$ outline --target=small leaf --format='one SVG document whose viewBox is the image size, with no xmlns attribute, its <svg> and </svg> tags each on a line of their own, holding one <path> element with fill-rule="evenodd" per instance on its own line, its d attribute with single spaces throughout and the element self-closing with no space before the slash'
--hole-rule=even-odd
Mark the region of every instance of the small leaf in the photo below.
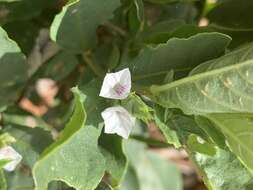
<svg viewBox="0 0 253 190">
<path fill-rule="evenodd" d="M 134 93 L 132 93 L 125 99 L 121 101 L 122 106 L 127 109 L 129 113 L 130 113 L 135 117 L 140 120 L 141 120 L 146 123 L 153 119 L 153 114 L 152 116 L 153 109 L 147 105 L 146 104 L 141 98 Z"/>
<path fill-rule="evenodd" d="M 200 116 L 195 116 L 195 120 L 198 126 L 205 131 L 206 135 L 207 133 L 210 139 L 211 139 L 212 143 L 217 145 L 220 148 L 224 149 L 226 146 L 225 142 L 225 138 L 221 131 L 216 128 L 212 123 L 211 121 L 204 117 Z"/>
<path fill-rule="evenodd" d="M 166 112 L 167 111 L 158 106 L 156 106 L 156 113 L 154 117 L 155 123 L 157 126 L 161 131 L 166 139 L 166 140 L 169 144 L 173 144 L 175 147 L 176 148 L 180 148 L 181 146 L 181 142 L 180 144 L 179 138 L 175 130 L 171 129 L 169 125 L 167 125 L 166 117 L 165 119 Z M 170 119 L 169 117 L 168 119 Z"/>
<path fill-rule="evenodd" d="M 193 134 L 190 134 L 188 138 L 187 143 L 191 148 L 192 151 L 197 152 L 203 154 L 209 155 L 210 156 L 214 156 L 216 152 L 216 150 L 214 146 L 208 143 L 199 137 Z"/>
</svg>

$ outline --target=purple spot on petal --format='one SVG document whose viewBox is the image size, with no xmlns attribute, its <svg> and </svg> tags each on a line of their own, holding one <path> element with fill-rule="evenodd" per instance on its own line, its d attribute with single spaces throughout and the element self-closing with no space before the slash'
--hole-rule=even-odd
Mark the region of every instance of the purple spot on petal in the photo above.
<svg viewBox="0 0 253 190">
<path fill-rule="evenodd" d="M 120 84 L 116 84 L 113 89 L 115 89 L 113 90 L 117 93 L 116 94 L 120 96 L 124 94 L 126 90 L 126 87 Z"/>
</svg>

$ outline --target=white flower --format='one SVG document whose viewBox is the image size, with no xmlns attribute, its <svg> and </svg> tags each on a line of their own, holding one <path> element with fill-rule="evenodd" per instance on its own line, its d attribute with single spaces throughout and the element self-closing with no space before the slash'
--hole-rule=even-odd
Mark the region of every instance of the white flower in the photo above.
<svg viewBox="0 0 253 190">
<path fill-rule="evenodd" d="M 129 114 L 127 110 L 124 108 L 120 106 L 116 106 L 114 107 L 110 107 L 104 110 L 101 114 L 104 120 L 105 126 L 105 133 L 112 134 L 116 133 L 126 139 L 127 139 L 130 134 L 131 130 L 135 123 L 135 118 Z"/>
<path fill-rule="evenodd" d="M 99 96 L 112 99 L 123 99 L 127 98 L 130 92 L 131 88 L 131 75 L 129 69 L 127 68 L 115 73 L 109 73 L 105 76 L 101 90 Z"/>
<path fill-rule="evenodd" d="M 19 164 L 22 159 L 22 156 L 17 152 L 10 146 L 6 146 L 0 149 L 0 160 L 10 160 L 10 162 L 9 162 L 3 167 L 5 170 L 10 172 L 15 170 L 16 166 Z"/>
</svg>

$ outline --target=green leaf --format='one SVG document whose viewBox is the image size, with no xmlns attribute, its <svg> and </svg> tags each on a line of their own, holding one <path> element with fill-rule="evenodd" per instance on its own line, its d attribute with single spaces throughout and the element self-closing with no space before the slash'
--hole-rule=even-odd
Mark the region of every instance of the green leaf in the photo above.
<svg viewBox="0 0 253 190">
<path fill-rule="evenodd" d="M 61 181 L 52 181 L 54 182 L 50 182 L 48 189 L 49 190 L 75 190 L 75 189 L 68 186 L 63 182 Z"/>
<path fill-rule="evenodd" d="M 214 146 L 208 143 L 201 138 L 196 135 L 192 134 L 188 136 L 187 144 L 191 147 L 191 150 L 199 153 L 204 154 L 211 156 L 214 156 L 216 152 L 216 150 Z"/>
<path fill-rule="evenodd" d="M 144 4 L 143 4 L 142 0 L 133 0 L 133 2 L 130 8 L 128 15 L 128 19 L 130 31 L 131 31 L 135 34 L 136 32 L 137 34 L 142 31 L 143 31 L 145 24 Z"/>
<path fill-rule="evenodd" d="M 14 102 L 17 98 L 24 84 L 24 83 L 27 79 L 27 66 L 25 62 L 25 58 L 23 54 L 21 52 L 18 46 L 15 42 L 8 38 L 8 36 L 6 32 L 1 28 L 0 29 L 0 83 L 0 87 L 1 91 L 0 94 L 0 109 L 2 109 L 4 105 L 5 106 L 9 105 Z"/>
<path fill-rule="evenodd" d="M 171 33 L 170 37 L 184 38 L 188 38 L 197 34 L 202 33 L 210 33 L 215 31 L 217 31 L 209 27 L 201 27 L 194 25 L 188 24 L 184 24 L 186 25 L 183 25 L 177 28 Z M 222 32 L 221 32 L 219 33 L 224 33 Z M 233 37 L 232 39 L 234 40 Z M 231 42 L 230 45 L 232 42 L 231 40 Z"/>
<path fill-rule="evenodd" d="M 179 115 L 173 117 L 168 121 L 172 124 L 169 125 L 174 125 L 178 130 L 180 140 L 184 145 L 192 161 L 194 162 L 199 173 L 202 176 L 205 183 L 209 189 L 218 190 L 235 190 L 239 189 L 246 190 L 250 190 L 249 185 L 252 185 L 253 178 L 251 173 L 243 166 L 233 153 L 229 151 L 227 147 L 225 147 L 222 149 L 216 146 L 212 146 L 216 149 L 216 153 L 212 156 L 207 154 L 199 153 L 211 146 L 206 147 L 206 143 L 202 144 L 202 139 L 200 142 L 197 140 L 194 145 L 188 141 L 188 137 L 194 134 L 203 139 L 201 134 L 196 133 L 194 128 L 199 128 L 193 118 L 188 117 Z M 196 150 L 196 143 L 199 146 Z"/>
<path fill-rule="evenodd" d="M 22 163 L 31 168 L 32 168 L 36 161 L 39 159 L 40 153 L 53 142 L 52 137 L 49 131 L 45 131 L 44 129 L 40 128 L 31 128 L 20 126 L 14 125 L 10 125 L 12 126 L 6 126 L 4 130 L 14 137 L 16 139 L 16 143 L 12 144 L 13 148 L 22 155 L 23 159 L 22 158 Z"/>
<path fill-rule="evenodd" d="M 104 182 L 101 182 L 95 190 L 113 190 L 111 186 Z"/>
<path fill-rule="evenodd" d="M 232 151 L 236 154 L 245 166 L 253 173 L 253 140 L 252 136 L 253 128 L 252 129 L 253 123 L 253 116 L 249 114 L 210 114 L 206 116 L 206 117 L 212 121 L 224 134 L 226 138 L 228 145 Z"/>
<path fill-rule="evenodd" d="M 47 8 L 55 4 L 56 1 L 48 0 L 17 0 L 19 1 L 7 2 L 1 2 L 0 5 L 0 11 L 3 13 L 0 19 L 0 23 L 11 22 L 11 21 L 22 20 L 26 20 L 37 16 L 41 13 L 43 9 Z"/>
<path fill-rule="evenodd" d="M 79 190 L 89 190 L 94 189 L 99 183 L 104 174 L 105 162 L 101 153 L 97 145 L 97 140 L 101 132 L 101 128 L 97 128 L 97 126 L 85 125 L 86 115 L 83 105 L 81 94 L 77 89 L 74 90 L 75 98 L 75 110 L 71 119 L 65 128 L 61 137 L 44 152 L 39 161 L 35 165 L 33 169 L 33 173 L 36 186 L 35 190 L 45 190 L 47 187 L 49 182 L 55 180 L 64 181 L 66 184 Z"/>
<path fill-rule="evenodd" d="M 166 114 L 168 114 L 167 109 L 164 111 L 161 107 L 157 106 L 156 105 L 155 111 L 156 109 L 156 113 L 154 117 L 155 122 L 157 126 L 161 131 L 166 139 L 166 141 L 170 144 L 172 144 L 177 148 L 181 147 L 181 142 L 180 144 L 179 138 L 175 130 L 171 129 L 167 124 L 168 119 Z"/>
<path fill-rule="evenodd" d="M 140 120 L 141 120 L 146 123 L 150 122 L 153 118 L 152 111 L 153 113 L 153 109 L 146 104 L 139 96 L 134 93 L 132 93 L 125 99 L 121 101 L 121 105 L 127 109 L 133 116 Z"/>
<path fill-rule="evenodd" d="M 2 169 L 5 165 L 11 161 L 12 160 L 1 159 L 0 162 L 0 169 Z"/>
<path fill-rule="evenodd" d="M 45 78 L 47 77 L 52 79 L 56 81 L 60 81 L 67 77 L 76 67 L 78 64 L 79 63 L 77 57 L 74 55 L 65 51 L 62 51 L 59 53 L 47 62 L 41 71 L 40 76 Z"/>
<path fill-rule="evenodd" d="M 127 162 L 123 151 L 121 139 L 118 136 L 102 134 L 100 137 L 101 129 L 100 124 L 102 120 L 100 113 L 106 104 L 101 97 L 98 96 L 100 81 L 94 80 L 82 87 L 82 90 L 87 96 L 85 100 L 85 106 L 87 106 L 87 111 L 88 117 L 84 126 L 85 112 L 83 107 L 83 103 L 80 98 L 81 92 L 75 92 L 75 97 L 76 106 L 75 111 L 70 122 L 65 128 L 61 137 L 44 152 L 41 158 L 34 167 L 33 171 L 38 190 L 45 188 L 50 181 L 57 180 L 63 181 L 70 186 L 81 190 L 86 189 L 88 190 L 93 189 L 98 185 L 106 170 L 112 177 L 111 181 L 113 186 L 117 186 L 119 183 L 125 172 Z M 58 160 L 62 160 L 59 164 Z M 45 174 L 47 177 L 43 177 Z"/>
<path fill-rule="evenodd" d="M 6 23 L 3 27 L 6 31 L 11 39 L 15 40 L 19 45 L 23 53 L 25 53 L 25 55 L 29 55 L 30 52 L 34 46 L 35 40 L 39 33 L 39 25 L 35 23 L 30 20 L 26 20 L 22 21 L 13 21 L 15 22 Z"/>
<path fill-rule="evenodd" d="M 165 76 L 169 71 L 174 70 L 177 77 L 181 77 L 186 75 L 192 69 L 196 66 L 203 62 L 217 57 L 221 55 L 224 51 L 229 43 L 231 39 L 227 36 L 219 33 L 201 33 L 186 39 L 181 39 L 173 38 L 168 40 L 166 44 L 161 44 L 155 47 L 148 46 L 144 48 L 136 58 L 131 61 L 129 65 L 124 65 L 124 67 L 129 67 L 133 76 L 133 80 L 143 84 L 158 84 L 163 81 Z"/>
<path fill-rule="evenodd" d="M 10 173 L 11 172 L 5 172 L 5 174 L 7 182 L 8 190 L 34 190 L 34 184 L 33 179 L 29 172 L 21 169 L 16 169 L 15 171 Z"/>
<path fill-rule="evenodd" d="M 0 2 L 12 2 L 19 1 L 21 0 L 0 0 Z"/>
<path fill-rule="evenodd" d="M 110 106 L 110 103 L 106 102 L 105 99 L 99 96 L 99 93 L 102 83 L 101 81 L 97 79 L 93 79 L 93 80 L 86 84 L 81 86 L 80 87 L 81 92 L 85 94 L 87 96 L 85 100 L 85 105 L 86 111 L 89 116 L 87 119 L 86 123 L 89 124 L 96 126 L 103 121 L 102 117 L 101 116 L 101 112 L 106 108 Z"/>
<path fill-rule="evenodd" d="M 145 1 L 157 4 L 165 4 L 170 3 L 185 2 L 191 2 L 200 1 L 198 0 L 145 0 Z"/>
<path fill-rule="evenodd" d="M 191 155 L 195 162 L 198 166 L 204 178 L 204 180 L 209 189 L 218 190 L 251 190 L 248 187 L 251 183 L 253 179 L 252 175 L 247 171 L 236 157 L 230 151 L 217 148 L 216 154 L 213 156 L 209 156 L 205 154 L 195 153 Z"/>
<path fill-rule="evenodd" d="M 129 165 L 125 176 L 124 179 L 119 188 L 116 188 L 116 190 L 130 190 L 128 189 L 135 190 L 139 190 L 139 182 L 134 169 L 133 167 Z"/>
<path fill-rule="evenodd" d="M 130 189 L 147 190 L 159 189 L 160 190 L 167 190 L 169 186 L 169 188 L 175 190 L 181 190 L 182 188 L 181 177 L 180 173 L 174 164 L 171 163 L 166 160 L 162 159 L 158 154 L 145 150 L 145 145 L 132 140 L 127 140 L 125 146 L 126 144 L 126 151 L 130 162 L 130 166 L 133 169 L 136 176 L 132 176 L 126 175 L 131 178 L 125 178 L 126 182 L 123 182 L 124 186 L 118 190 Z M 139 186 L 135 187 L 131 183 L 133 182 Z M 138 182 L 136 183 L 136 179 Z"/>
<path fill-rule="evenodd" d="M 104 133 L 100 135 L 98 140 L 98 144 L 105 161 L 105 170 L 112 176 L 111 182 L 112 186 L 118 186 L 122 178 L 125 173 L 127 162 L 122 146 L 122 142 L 121 138 L 116 135 L 109 135 Z M 87 107 L 86 111 L 88 116 L 86 123 L 92 125 L 97 126 L 104 121 L 101 116 L 101 112 L 107 107 L 111 105 L 106 102 L 104 98 L 99 97 L 99 92 L 101 85 L 101 81 L 95 79 L 87 84 L 80 87 L 81 90 L 87 97 L 85 101 L 85 107 Z"/>
<path fill-rule="evenodd" d="M 110 135 L 102 133 L 100 137 L 98 142 L 102 153 L 104 156 L 106 164 L 106 171 L 111 174 L 112 178 L 111 182 L 112 186 L 118 186 L 120 183 L 125 173 L 127 165 L 127 160 L 124 154 L 123 148 L 122 145 L 122 138 L 116 135 Z"/>
<path fill-rule="evenodd" d="M 229 0 L 220 3 L 207 14 L 208 18 L 210 21 L 212 26 L 219 29 L 231 31 L 253 31 L 253 24 L 251 19 L 253 16 L 253 11 L 252 13 L 253 5 L 253 1 L 249 0 L 240 0 L 242 1 L 234 0 Z"/>
<path fill-rule="evenodd" d="M 153 43 L 157 44 L 162 43 L 166 43 L 171 36 L 172 33 L 183 25 L 185 24 L 183 20 L 170 20 L 168 21 L 163 21 L 149 27 L 141 34 L 141 38 L 142 37 L 144 42 L 149 43 Z"/>
<path fill-rule="evenodd" d="M 208 135 L 210 140 L 211 140 L 213 144 L 215 144 L 220 148 L 224 149 L 226 146 L 225 142 L 225 138 L 221 131 L 216 128 L 212 123 L 211 121 L 204 117 L 200 116 L 195 116 L 195 120 L 198 126 Z"/>
<path fill-rule="evenodd" d="M 111 18 L 115 9 L 120 6 L 120 0 L 106 0 L 102 1 L 98 0 L 80 0 L 82 1 L 77 1 L 70 3 L 63 7 L 63 10 L 55 18 L 51 26 L 51 33 L 50 31 L 51 38 L 64 48 L 77 53 L 81 53 L 86 50 L 93 48 L 96 43 L 96 30 L 98 26 L 102 24 L 106 21 Z M 68 35 L 71 34 L 71 36 Z"/>
<path fill-rule="evenodd" d="M 197 114 L 201 115 L 211 113 L 239 113 L 244 112 L 253 113 L 252 83 L 253 79 L 252 73 L 253 67 L 252 52 L 252 44 L 230 53 L 218 59 L 215 59 L 202 64 L 192 71 L 189 77 L 167 84 L 160 86 L 154 86 L 150 88 L 153 93 L 154 100 L 164 107 L 173 108 L 180 108 L 185 114 Z"/>
<path fill-rule="evenodd" d="M 1 148 L 17 141 L 16 140 L 14 137 L 7 133 L 3 133 L 1 134 L 0 135 L 0 148 Z"/>
</svg>

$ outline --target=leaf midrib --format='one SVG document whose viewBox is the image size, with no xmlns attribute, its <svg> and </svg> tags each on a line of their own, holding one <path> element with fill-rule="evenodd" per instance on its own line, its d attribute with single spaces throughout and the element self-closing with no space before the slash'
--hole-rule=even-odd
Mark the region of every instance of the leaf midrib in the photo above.
<svg viewBox="0 0 253 190">
<path fill-rule="evenodd" d="M 222 73 L 228 72 L 228 71 L 241 68 L 245 66 L 253 64 L 253 60 L 252 59 L 244 62 L 229 66 L 202 73 L 194 75 L 193 76 L 184 78 L 171 83 L 159 86 L 155 85 L 153 85 L 150 87 L 150 91 L 155 94 L 156 93 L 157 93 L 168 90 L 175 87 L 189 83 L 195 83 L 193 82 L 204 78 Z"/>
</svg>

